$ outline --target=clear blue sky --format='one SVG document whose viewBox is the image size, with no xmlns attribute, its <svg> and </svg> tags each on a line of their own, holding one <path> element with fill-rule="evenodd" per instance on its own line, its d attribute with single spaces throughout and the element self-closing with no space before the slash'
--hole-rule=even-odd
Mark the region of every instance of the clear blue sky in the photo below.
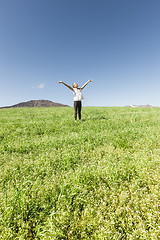
<svg viewBox="0 0 160 240">
<path fill-rule="evenodd" d="M 81 86 L 89 79 L 94 79 L 83 91 L 84 99 L 83 106 L 124 106 L 130 104 L 148 104 L 160 106 L 160 0 L 0 0 L 0 106 L 12 105 L 24 101 L 36 99 L 44 99 L 71 105 L 72 107 L 73 99 L 72 92 L 64 86 L 58 83 L 58 81 L 63 81 L 69 84 L 76 82 Z"/>
</svg>

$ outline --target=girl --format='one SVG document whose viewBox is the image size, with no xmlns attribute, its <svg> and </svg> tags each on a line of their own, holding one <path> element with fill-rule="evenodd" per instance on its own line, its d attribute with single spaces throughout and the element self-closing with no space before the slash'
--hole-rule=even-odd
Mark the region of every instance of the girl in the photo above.
<svg viewBox="0 0 160 240">
<path fill-rule="evenodd" d="M 58 82 L 61 83 L 62 83 L 71 90 L 73 91 L 74 99 L 74 116 L 76 122 L 77 119 L 77 112 L 78 110 L 79 121 L 81 118 L 81 113 L 82 103 L 81 101 L 83 97 L 81 92 L 84 87 L 90 82 L 92 82 L 92 80 L 88 80 L 81 88 L 78 88 L 78 84 L 76 83 L 73 84 L 72 87 L 61 81 Z"/>
</svg>

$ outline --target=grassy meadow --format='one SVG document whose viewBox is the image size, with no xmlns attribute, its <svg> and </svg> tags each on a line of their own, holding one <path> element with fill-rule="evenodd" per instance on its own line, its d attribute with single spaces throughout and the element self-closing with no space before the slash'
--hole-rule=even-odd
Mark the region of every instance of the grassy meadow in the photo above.
<svg viewBox="0 0 160 240">
<path fill-rule="evenodd" d="M 82 120 L 75 123 L 73 116 L 73 108 L 32 108 L 0 109 L 0 239 L 36 239 L 75 240 L 79 239 L 104 240 L 110 239 L 115 240 L 128 239 L 155 240 L 160 239 L 159 205 L 160 195 L 160 109 L 156 108 L 149 109 L 141 108 L 125 108 L 83 107 L 82 112 Z"/>
</svg>

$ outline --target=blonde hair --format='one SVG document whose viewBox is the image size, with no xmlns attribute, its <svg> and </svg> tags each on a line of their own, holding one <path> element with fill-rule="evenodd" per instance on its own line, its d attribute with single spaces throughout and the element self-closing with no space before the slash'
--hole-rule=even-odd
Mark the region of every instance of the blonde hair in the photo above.
<svg viewBox="0 0 160 240">
<path fill-rule="evenodd" d="M 73 83 L 72 87 L 73 85 L 73 88 L 78 88 L 78 84 L 77 83 Z"/>
</svg>

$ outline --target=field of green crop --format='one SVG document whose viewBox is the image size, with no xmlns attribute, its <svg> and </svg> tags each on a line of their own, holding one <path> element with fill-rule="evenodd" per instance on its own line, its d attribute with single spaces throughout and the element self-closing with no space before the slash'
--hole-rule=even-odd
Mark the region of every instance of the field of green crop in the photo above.
<svg viewBox="0 0 160 240">
<path fill-rule="evenodd" d="M 155 240 L 160 239 L 159 205 L 160 195 L 160 109 L 120 108 L 84 107 L 82 111 L 82 121 L 74 123 L 73 108 L 44 108 L 0 109 L 0 239 L 37 239 L 74 240 L 78 239 L 105 240 L 111 239 L 115 240 L 128 239 Z"/>
</svg>

